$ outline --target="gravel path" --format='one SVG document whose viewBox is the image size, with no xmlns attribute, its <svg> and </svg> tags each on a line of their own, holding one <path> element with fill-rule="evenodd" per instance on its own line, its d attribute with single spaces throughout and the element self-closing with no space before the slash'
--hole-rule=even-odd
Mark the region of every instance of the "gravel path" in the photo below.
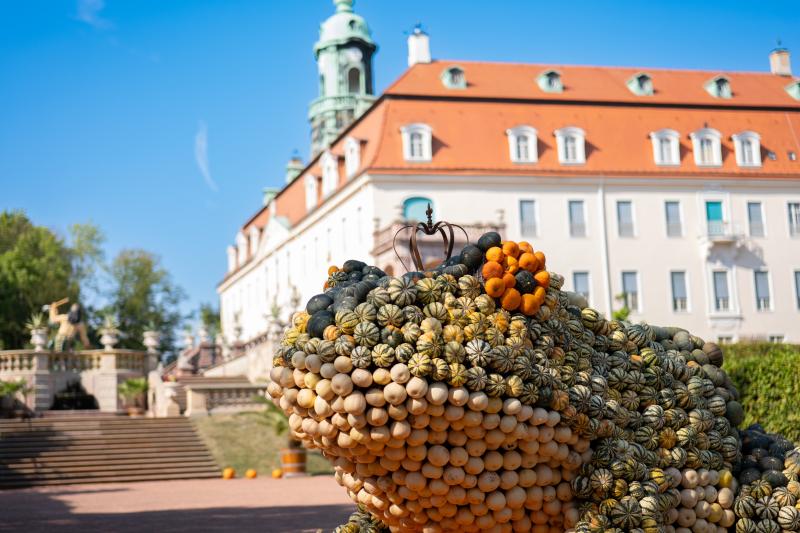
<svg viewBox="0 0 800 533">
<path fill-rule="evenodd" d="M 1 491 L 0 531 L 51 532 L 79 532 L 96 531 L 141 533 L 145 531 L 174 532 L 204 532 L 211 531 L 287 533 L 329 531 L 345 521 L 354 508 L 344 491 L 331 476 L 310 477 L 274 480 L 270 478 L 222 480 L 175 481 L 81 485 Z"/>
</svg>

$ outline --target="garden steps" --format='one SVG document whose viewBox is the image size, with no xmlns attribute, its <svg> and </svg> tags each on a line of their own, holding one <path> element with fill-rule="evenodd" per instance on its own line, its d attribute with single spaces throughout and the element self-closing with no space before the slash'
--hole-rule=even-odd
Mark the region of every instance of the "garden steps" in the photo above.
<svg viewBox="0 0 800 533">
<path fill-rule="evenodd" d="M 219 477 L 220 470 L 189 419 L 180 417 L 154 419 L 83 413 L 23 420 L 0 420 L 0 488 L 85 483 L 142 481 L 149 480 L 209 478 Z"/>
</svg>

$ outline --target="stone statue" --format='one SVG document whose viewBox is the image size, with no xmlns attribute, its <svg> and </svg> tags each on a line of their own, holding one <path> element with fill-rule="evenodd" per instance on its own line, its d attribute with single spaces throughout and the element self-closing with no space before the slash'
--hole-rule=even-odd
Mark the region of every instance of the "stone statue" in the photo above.
<svg viewBox="0 0 800 533">
<path fill-rule="evenodd" d="M 69 298 L 65 298 L 52 303 L 49 307 L 49 321 L 53 324 L 58 324 L 59 328 L 55 340 L 54 351 L 63 351 L 66 349 L 73 349 L 76 335 L 78 337 L 85 348 L 92 347 L 88 339 L 86 326 L 84 322 L 84 314 L 80 304 L 74 302 L 71 306 L 67 314 L 58 314 L 58 307 L 69 302 Z"/>
</svg>

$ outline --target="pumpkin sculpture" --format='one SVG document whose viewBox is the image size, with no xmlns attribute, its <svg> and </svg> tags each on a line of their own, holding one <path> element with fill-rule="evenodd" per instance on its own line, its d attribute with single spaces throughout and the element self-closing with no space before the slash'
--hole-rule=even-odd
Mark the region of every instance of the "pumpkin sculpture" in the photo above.
<svg viewBox="0 0 800 533">
<path fill-rule="evenodd" d="M 319 448 L 334 466 L 336 478 L 360 508 L 339 531 L 583 531 L 745 531 L 800 530 L 800 515 L 795 507 L 800 491 L 800 453 L 781 440 L 766 441 L 753 430 L 744 433 L 761 451 L 742 456 L 738 394 L 722 368 L 722 349 L 680 329 L 606 320 L 579 295 L 562 290 L 563 277 L 546 269 L 546 256 L 526 242 L 506 242 L 491 232 L 433 271 L 393 277 L 355 260 L 329 270 L 326 292 L 311 299 L 305 310 L 295 315 L 274 358 L 268 392 L 288 415 L 292 434 L 307 446 Z M 738 498 L 734 472 L 750 476 Z"/>
</svg>

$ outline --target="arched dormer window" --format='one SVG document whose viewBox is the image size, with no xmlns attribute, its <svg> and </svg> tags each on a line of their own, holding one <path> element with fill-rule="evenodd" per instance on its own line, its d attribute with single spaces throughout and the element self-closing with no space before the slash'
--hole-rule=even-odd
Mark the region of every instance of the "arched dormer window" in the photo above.
<svg viewBox="0 0 800 533">
<path fill-rule="evenodd" d="M 361 74 L 360 70 L 356 67 L 351 67 L 348 71 L 347 77 L 348 83 L 348 93 L 353 94 L 357 94 L 361 93 Z"/>
<path fill-rule="evenodd" d="M 427 216 L 426 212 L 429 205 L 433 211 L 433 203 L 431 199 L 426 197 L 411 197 L 403 201 L 403 216 L 404 220 L 409 221 L 424 222 L 427 220 Z M 431 217 L 435 220 L 435 214 Z"/>
<path fill-rule="evenodd" d="M 652 142 L 655 165 L 664 166 L 676 166 L 680 164 L 679 132 L 671 129 L 663 129 L 649 133 Z"/>
<path fill-rule="evenodd" d="M 760 167 L 762 163 L 761 159 L 760 136 L 758 133 L 751 131 L 745 131 L 731 136 L 734 142 L 737 165 L 741 167 Z"/>
<path fill-rule="evenodd" d="M 248 259 L 248 254 L 247 239 L 245 235 L 242 231 L 239 231 L 236 236 L 237 262 L 239 266 L 243 265 Z"/>
<path fill-rule="evenodd" d="M 305 201 L 306 209 L 309 213 L 316 207 L 318 199 L 318 181 L 316 177 L 308 173 L 305 178 Z"/>
<path fill-rule="evenodd" d="M 555 131 L 559 160 L 561 164 L 585 164 L 585 133 L 581 128 L 575 127 L 566 127 Z"/>
<path fill-rule="evenodd" d="M 632 77 L 627 81 L 627 85 L 630 91 L 634 94 L 642 96 L 648 96 L 654 94 L 654 88 L 652 78 L 647 73 L 638 73 Z"/>
<path fill-rule="evenodd" d="M 533 127 L 523 125 L 506 130 L 509 144 L 510 158 L 512 162 L 519 163 L 534 163 L 538 161 L 537 132 Z"/>
<path fill-rule="evenodd" d="M 800 100 L 800 81 L 794 81 L 785 87 L 786 92 L 793 98 L 796 100 Z"/>
<path fill-rule="evenodd" d="M 321 158 L 322 174 L 322 192 L 323 198 L 327 197 L 335 191 L 338 185 L 339 178 L 338 171 L 338 157 L 335 156 L 328 151 L 326 151 Z"/>
<path fill-rule="evenodd" d="M 461 67 L 453 66 L 444 70 L 441 76 L 442 81 L 445 87 L 452 89 L 465 89 L 467 85 L 465 73 Z"/>
<path fill-rule="evenodd" d="M 537 83 L 541 90 L 551 93 L 558 93 L 563 92 L 563 85 L 560 73 L 554 70 L 547 70 L 540 74 L 537 79 Z"/>
<path fill-rule="evenodd" d="M 431 161 L 432 155 L 432 130 L 427 124 L 419 123 L 414 123 L 402 127 L 401 132 L 403 144 L 403 153 L 405 161 L 418 162 L 427 162 Z"/>
<path fill-rule="evenodd" d="M 705 83 L 705 88 L 708 93 L 717 98 L 723 98 L 727 99 L 732 97 L 731 85 L 729 79 L 724 76 L 717 76 Z"/>
<path fill-rule="evenodd" d="M 252 226 L 249 231 L 250 256 L 255 257 L 258 249 L 259 243 L 260 231 L 256 226 Z"/>
<path fill-rule="evenodd" d="M 721 166 L 722 162 L 721 153 L 721 136 L 720 132 L 712 128 L 703 128 L 690 134 L 690 137 L 693 143 L 693 148 L 695 163 L 698 166 Z"/>
<path fill-rule="evenodd" d="M 353 177 L 360 167 L 360 141 L 352 137 L 347 137 L 345 141 L 345 169 L 346 177 L 349 178 Z"/>
</svg>

